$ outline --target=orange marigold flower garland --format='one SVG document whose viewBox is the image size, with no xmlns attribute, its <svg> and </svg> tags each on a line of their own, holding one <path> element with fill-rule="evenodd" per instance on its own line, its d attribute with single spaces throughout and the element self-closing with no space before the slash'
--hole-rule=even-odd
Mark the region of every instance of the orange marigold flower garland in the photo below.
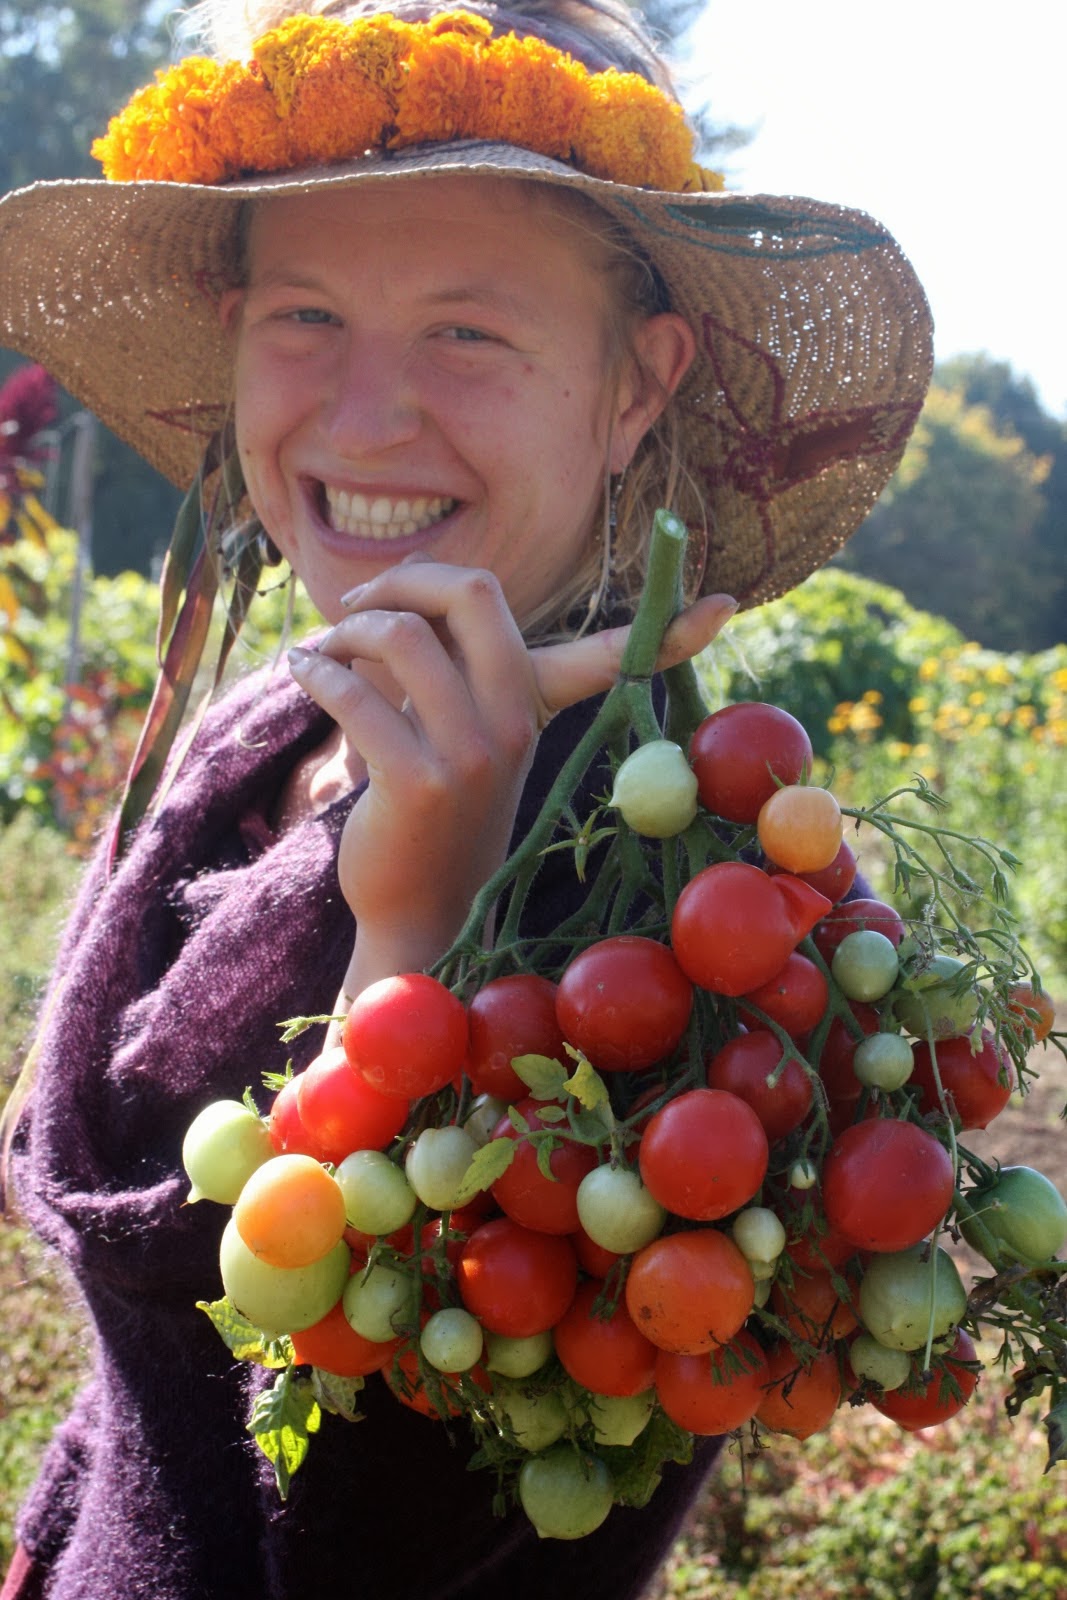
<svg viewBox="0 0 1067 1600">
<path fill-rule="evenodd" d="M 240 177 L 350 159 L 366 151 L 466 138 L 506 142 L 572 163 L 590 175 L 662 190 L 719 188 L 722 180 L 693 163 L 692 137 L 679 104 L 637 75 L 613 70 L 595 73 L 537 37 L 493 36 L 488 21 L 456 10 L 424 23 L 404 23 L 387 13 L 350 23 L 319 17 L 295 16 L 258 39 L 248 64 L 192 57 L 157 75 L 157 82 L 139 91 L 92 147 L 109 180 L 143 179 L 212 184 Z"/>
</svg>

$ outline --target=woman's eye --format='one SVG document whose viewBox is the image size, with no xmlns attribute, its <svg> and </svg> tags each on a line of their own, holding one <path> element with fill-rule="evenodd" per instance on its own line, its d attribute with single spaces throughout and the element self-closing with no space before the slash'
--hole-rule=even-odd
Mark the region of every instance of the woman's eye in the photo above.
<svg viewBox="0 0 1067 1600">
<path fill-rule="evenodd" d="M 488 342 L 492 337 L 481 329 L 460 325 L 445 329 L 445 336 L 462 342 Z"/>
<path fill-rule="evenodd" d="M 322 308 L 312 307 L 301 307 L 288 314 L 290 319 L 302 325 L 336 325 L 338 320 L 333 313 Z"/>
</svg>

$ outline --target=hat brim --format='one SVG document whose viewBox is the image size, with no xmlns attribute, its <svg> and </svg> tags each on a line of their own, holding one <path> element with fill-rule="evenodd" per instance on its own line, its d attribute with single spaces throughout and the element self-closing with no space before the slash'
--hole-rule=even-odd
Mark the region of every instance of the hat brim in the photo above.
<svg viewBox="0 0 1067 1600">
<path fill-rule="evenodd" d="M 660 272 L 672 306 L 692 324 L 698 353 L 676 397 L 685 465 L 699 487 L 709 512 L 708 584 L 752 605 L 782 594 L 827 560 L 859 525 L 895 468 L 923 401 L 932 369 L 932 326 L 927 302 L 913 270 L 887 229 L 862 213 L 799 197 L 659 193 L 590 178 L 561 163 L 512 146 L 466 142 L 371 154 L 341 166 L 219 185 L 81 180 L 35 184 L 0 200 L 0 342 L 32 358 L 174 483 L 186 488 L 194 478 L 206 441 L 226 416 L 232 389 L 232 355 L 218 317 L 218 296 L 235 281 L 238 207 L 269 195 L 455 175 L 507 177 L 581 190 L 619 221 Z"/>
</svg>

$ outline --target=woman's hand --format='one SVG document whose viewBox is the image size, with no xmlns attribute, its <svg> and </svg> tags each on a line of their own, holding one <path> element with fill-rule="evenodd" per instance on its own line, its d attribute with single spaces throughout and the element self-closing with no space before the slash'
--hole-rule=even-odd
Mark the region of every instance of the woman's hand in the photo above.
<svg viewBox="0 0 1067 1600">
<path fill-rule="evenodd" d="M 458 933 L 479 888 L 504 859 L 539 734 L 554 713 L 613 684 L 629 628 L 614 629 L 560 644 L 527 649 L 493 574 L 424 560 L 407 560 L 346 597 L 350 613 L 327 634 L 316 653 L 293 652 L 292 669 L 297 681 L 335 719 L 350 750 L 360 753 L 370 780 L 346 823 L 338 852 L 340 886 L 357 922 L 357 943 L 344 988 L 351 995 L 383 975 L 425 967 L 440 956 Z M 713 638 L 735 608 L 732 600 L 722 595 L 702 600 L 677 617 L 666 634 L 660 667 L 693 656 Z"/>
</svg>

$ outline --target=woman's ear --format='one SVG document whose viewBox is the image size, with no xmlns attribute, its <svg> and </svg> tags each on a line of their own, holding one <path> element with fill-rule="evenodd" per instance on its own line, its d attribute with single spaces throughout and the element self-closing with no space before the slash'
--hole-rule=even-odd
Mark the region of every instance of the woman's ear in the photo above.
<svg viewBox="0 0 1067 1600">
<path fill-rule="evenodd" d="M 678 313 L 662 312 L 645 319 L 635 330 L 630 368 L 620 385 L 618 407 L 612 432 L 608 466 L 613 475 L 621 472 L 628 464 L 641 440 L 666 407 L 694 358 L 696 343 L 690 324 Z"/>
</svg>

